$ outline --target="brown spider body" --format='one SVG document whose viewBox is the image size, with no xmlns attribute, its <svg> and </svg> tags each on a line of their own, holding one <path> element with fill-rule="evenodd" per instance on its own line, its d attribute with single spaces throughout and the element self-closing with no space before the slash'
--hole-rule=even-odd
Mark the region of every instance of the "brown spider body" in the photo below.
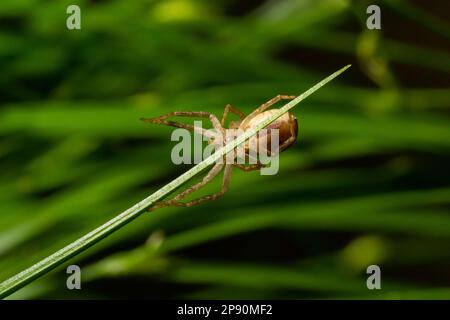
<svg viewBox="0 0 450 320">
<path fill-rule="evenodd" d="M 258 146 L 264 146 L 268 152 L 273 153 L 279 150 L 271 150 L 272 143 L 271 142 L 272 130 L 278 130 L 278 141 L 277 146 L 284 146 L 282 151 L 286 149 L 295 142 L 298 134 L 298 123 L 296 118 L 293 114 L 288 112 L 267 126 L 265 129 L 255 136 L 251 138 L 246 142 L 245 147 L 246 155 L 252 150 L 257 151 Z M 263 112 L 246 121 L 247 118 L 243 120 L 239 127 L 244 132 L 252 129 L 258 124 L 277 111 L 279 109 L 271 109 Z"/>
<path fill-rule="evenodd" d="M 209 134 L 207 130 L 190 125 L 166 120 L 168 117 L 177 116 L 208 118 L 216 130 L 226 136 L 226 130 L 231 129 L 238 129 L 242 132 L 253 129 L 259 123 L 277 111 L 274 109 L 270 110 L 266 110 L 271 106 L 281 100 L 290 100 L 295 98 L 295 96 L 279 95 L 260 106 L 247 116 L 242 112 L 230 105 L 226 106 L 220 123 L 216 116 L 208 112 L 175 111 L 156 118 L 140 119 L 146 122 L 165 125 L 180 128 L 184 128 L 196 132 L 209 138 L 210 143 L 214 143 L 213 137 Z M 216 163 L 201 181 L 191 187 L 180 193 L 170 200 L 163 201 L 158 203 L 149 209 L 150 211 L 167 206 L 182 206 L 187 207 L 216 199 L 220 197 L 227 191 L 230 180 L 232 167 L 236 167 L 245 171 L 252 171 L 265 167 L 259 161 L 255 164 L 246 166 L 238 163 Z M 258 148 L 262 145 L 272 155 L 283 151 L 293 144 L 296 140 L 298 132 L 298 125 L 297 120 L 294 115 L 288 112 L 280 117 L 246 142 L 244 146 L 245 154 L 250 158 L 251 151 L 261 152 Z M 181 202 L 181 200 L 193 192 L 201 188 L 217 176 L 224 168 L 223 184 L 220 191 L 212 195 L 208 195 L 188 202 Z M 278 146 L 276 150 L 271 150 L 271 130 L 278 129 Z M 230 111 L 234 113 L 241 119 L 238 121 L 231 121 L 227 129 L 223 128 L 227 116 Z"/>
</svg>

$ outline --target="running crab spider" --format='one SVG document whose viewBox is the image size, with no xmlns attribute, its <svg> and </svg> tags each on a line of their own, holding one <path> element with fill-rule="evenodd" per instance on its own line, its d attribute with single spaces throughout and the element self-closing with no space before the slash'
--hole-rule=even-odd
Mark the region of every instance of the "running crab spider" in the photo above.
<svg viewBox="0 0 450 320">
<path fill-rule="evenodd" d="M 256 109 L 247 116 L 242 112 L 229 104 L 225 106 L 224 112 L 220 123 L 216 116 L 208 112 L 182 111 L 175 111 L 156 118 L 140 118 L 144 122 L 169 126 L 187 129 L 198 133 L 209 138 L 209 143 L 214 143 L 212 138 L 205 129 L 196 127 L 192 125 L 166 120 L 172 116 L 185 117 L 193 117 L 209 119 L 216 131 L 221 133 L 224 138 L 228 129 L 239 129 L 243 132 L 252 128 L 258 123 L 275 112 L 278 109 L 266 110 L 281 100 L 292 100 L 296 96 L 284 95 L 277 95 Z M 169 200 L 165 200 L 157 203 L 147 210 L 153 211 L 159 208 L 170 206 L 188 207 L 217 199 L 224 195 L 228 188 L 232 171 L 232 167 L 236 167 L 244 171 L 250 171 L 257 170 L 265 166 L 258 161 L 256 164 L 246 166 L 238 163 L 228 163 L 225 160 L 224 163 L 216 163 L 205 176 L 202 180 Z M 290 146 L 296 141 L 298 130 L 298 125 L 296 117 L 292 113 L 287 112 L 267 127 L 268 130 L 274 129 L 278 129 L 278 150 L 267 150 L 272 154 L 282 152 Z M 222 186 L 220 191 L 211 195 L 207 195 L 187 202 L 180 201 L 192 193 L 200 189 L 215 178 L 223 169 L 224 171 Z M 227 129 L 224 127 L 226 118 L 231 111 L 239 117 L 239 121 L 232 121 Z M 256 144 L 247 141 L 244 148 L 245 155 L 251 158 L 250 149 Z M 259 139 L 256 136 L 252 139 Z"/>
</svg>

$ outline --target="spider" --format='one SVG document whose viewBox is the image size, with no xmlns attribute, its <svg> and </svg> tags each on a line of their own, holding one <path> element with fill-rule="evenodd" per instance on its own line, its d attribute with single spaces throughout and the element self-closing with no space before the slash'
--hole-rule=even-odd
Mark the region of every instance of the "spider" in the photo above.
<svg viewBox="0 0 450 320">
<path fill-rule="evenodd" d="M 205 118 L 210 120 L 215 130 L 221 133 L 225 138 L 226 130 L 224 127 L 226 118 L 230 112 L 234 113 L 239 117 L 239 121 L 231 121 L 228 129 L 239 129 L 244 132 L 252 128 L 258 123 L 276 111 L 276 109 L 268 110 L 267 109 L 281 100 L 292 100 L 296 96 L 284 95 L 277 95 L 256 109 L 247 116 L 242 112 L 229 104 L 225 106 L 223 115 L 220 122 L 214 114 L 208 112 L 182 111 L 176 111 L 154 118 L 140 118 L 144 122 L 187 129 L 198 133 L 209 138 L 209 143 L 214 143 L 206 130 L 192 125 L 166 120 L 170 117 L 176 116 L 183 117 L 192 117 Z M 159 208 L 170 206 L 188 207 L 217 199 L 224 195 L 228 188 L 230 181 L 233 166 L 246 172 L 260 169 L 265 166 L 259 161 L 254 164 L 246 166 L 238 163 L 228 163 L 225 161 L 222 163 L 216 163 L 204 177 L 201 181 L 175 196 L 171 199 L 158 202 L 148 210 L 153 211 Z M 298 125 L 296 117 L 292 113 L 288 112 L 267 126 L 267 130 L 274 129 L 278 129 L 279 145 L 277 152 L 283 151 L 293 144 L 296 140 L 298 132 Z M 223 180 L 221 190 L 211 195 L 207 195 L 187 202 L 182 202 L 181 200 L 204 186 L 211 181 L 220 173 L 223 168 L 224 170 Z M 244 150 L 246 156 L 250 157 L 250 150 L 256 144 L 250 140 L 245 143 Z M 259 139 L 256 136 L 252 139 Z M 272 154 L 274 150 L 269 150 Z"/>
</svg>

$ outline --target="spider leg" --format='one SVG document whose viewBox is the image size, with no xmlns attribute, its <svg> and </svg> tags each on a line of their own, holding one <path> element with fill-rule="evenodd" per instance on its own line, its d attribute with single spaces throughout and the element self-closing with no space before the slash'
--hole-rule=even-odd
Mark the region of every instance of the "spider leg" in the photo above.
<svg viewBox="0 0 450 320">
<path fill-rule="evenodd" d="M 282 100 L 291 100 L 295 98 L 297 96 L 283 95 L 278 95 L 276 96 L 265 103 L 263 104 L 246 117 L 244 121 L 247 122 L 253 118 L 255 116 L 260 113 L 264 111 L 273 105 Z"/>
<path fill-rule="evenodd" d="M 296 137 L 295 136 L 291 136 L 288 140 L 284 141 L 281 146 L 280 146 L 278 151 L 275 151 L 275 154 L 271 154 L 274 155 L 277 153 L 280 153 L 292 144 L 296 139 Z"/>
<path fill-rule="evenodd" d="M 239 159 L 237 154 L 233 161 L 232 165 L 237 168 L 246 172 L 251 171 L 257 170 L 266 166 L 259 161 L 257 157 L 255 157 L 248 153 L 247 152 L 244 156 L 245 161 L 248 159 L 250 163 L 249 165 L 243 165 L 246 163 L 238 163 L 237 160 Z"/>
<path fill-rule="evenodd" d="M 229 104 L 227 104 L 224 109 L 224 112 L 221 121 L 221 125 L 224 126 L 226 118 L 227 118 L 228 114 L 230 111 L 234 113 L 239 116 L 240 119 L 242 120 L 246 117 L 244 113 L 236 108 L 235 108 Z"/>
<path fill-rule="evenodd" d="M 273 156 L 280 153 L 284 150 L 288 148 L 295 140 L 296 142 L 297 137 L 293 127 L 291 125 L 290 132 L 291 133 L 290 137 L 279 146 L 278 150 L 274 151 L 271 151 L 271 156 Z"/>
<path fill-rule="evenodd" d="M 221 197 L 225 194 L 228 189 L 232 171 L 232 165 L 226 165 L 225 167 L 223 181 L 222 186 L 220 191 L 211 195 L 207 195 L 193 200 L 185 203 L 179 202 L 175 205 L 179 206 L 188 207 L 210 201 L 213 201 Z"/>
<path fill-rule="evenodd" d="M 193 192 L 198 190 L 214 179 L 219 173 L 222 169 L 224 165 L 223 163 L 216 163 L 213 167 L 205 176 L 201 181 L 175 196 L 174 198 L 156 203 L 155 205 L 148 209 L 148 211 L 153 211 L 160 208 L 168 206 L 190 206 L 198 203 L 195 201 L 206 198 L 204 197 L 190 201 L 185 203 L 179 201 L 181 200 Z M 225 169 L 224 178 L 225 183 L 225 178 L 229 171 L 231 173 L 230 169 L 226 169 L 230 166 L 227 165 Z M 192 202 L 196 202 L 197 203 L 191 204 Z M 210 195 L 205 197 L 211 197 Z M 229 180 L 229 176 L 227 179 Z M 203 202 L 204 200 L 200 201 Z M 228 187 L 228 181 L 227 184 Z"/>
<path fill-rule="evenodd" d="M 245 166 L 241 164 L 233 164 L 233 166 L 239 169 L 247 172 L 257 170 L 263 167 L 265 167 L 265 165 L 258 163 L 253 165 Z"/>
<path fill-rule="evenodd" d="M 167 118 L 174 116 L 189 117 L 193 117 L 208 118 L 211 122 L 214 128 L 219 132 L 224 134 L 224 130 L 216 116 L 208 112 L 202 112 L 180 111 L 175 111 L 158 117 L 152 118 L 141 118 L 142 121 L 155 124 L 159 124 L 181 128 L 184 128 L 188 130 L 194 131 L 198 133 L 206 136 L 211 137 L 212 136 L 207 134 L 207 130 L 192 125 L 179 123 L 172 121 L 166 121 Z"/>
</svg>

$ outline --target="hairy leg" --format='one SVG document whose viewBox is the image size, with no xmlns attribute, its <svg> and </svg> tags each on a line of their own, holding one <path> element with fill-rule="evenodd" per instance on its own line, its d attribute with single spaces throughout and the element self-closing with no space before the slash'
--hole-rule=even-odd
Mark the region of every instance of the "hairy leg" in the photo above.
<svg viewBox="0 0 450 320">
<path fill-rule="evenodd" d="M 226 118 L 227 118 L 229 112 L 232 112 L 239 116 L 240 120 L 242 120 L 246 117 L 244 113 L 236 108 L 235 108 L 229 104 L 227 104 L 224 109 L 224 112 L 221 121 L 221 125 L 224 126 Z"/>
<path fill-rule="evenodd" d="M 271 156 L 273 156 L 280 153 L 287 148 L 294 142 L 295 142 L 297 138 L 296 133 L 293 126 L 291 126 L 290 131 L 290 137 L 280 145 L 277 151 L 273 151 L 271 152 Z"/>
<path fill-rule="evenodd" d="M 200 204 L 205 202 L 212 201 L 213 201 L 221 197 L 225 194 L 228 189 L 232 171 L 232 165 L 225 165 L 224 175 L 223 180 L 222 186 L 220 191 L 211 195 L 207 195 L 193 200 L 185 203 L 179 202 L 175 205 L 179 206 L 188 207 Z"/>
<path fill-rule="evenodd" d="M 239 169 L 247 172 L 251 171 L 258 170 L 264 167 L 264 165 L 260 164 L 256 164 L 247 166 L 240 164 L 233 164 L 233 166 Z"/>
<path fill-rule="evenodd" d="M 216 163 L 213 167 L 205 176 L 201 181 L 180 193 L 172 199 L 163 201 L 157 203 L 153 206 L 149 208 L 149 211 L 153 211 L 159 208 L 169 206 L 186 206 L 191 202 L 184 203 L 179 201 L 181 200 L 190 194 L 198 190 L 215 178 L 222 169 L 224 165 L 223 163 Z"/>
<path fill-rule="evenodd" d="M 196 132 L 200 134 L 211 138 L 212 136 L 207 134 L 207 130 L 193 126 L 194 125 L 184 124 L 173 121 L 167 121 L 166 119 L 173 116 L 189 117 L 193 117 L 206 118 L 210 120 L 214 128 L 220 133 L 224 134 L 224 130 L 216 116 L 208 112 L 182 111 L 175 111 L 158 117 L 152 118 L 141 118 L 142 121 L 155 124 L 160 124 L 180 128 L 184 128 Z"/>
</svg>

